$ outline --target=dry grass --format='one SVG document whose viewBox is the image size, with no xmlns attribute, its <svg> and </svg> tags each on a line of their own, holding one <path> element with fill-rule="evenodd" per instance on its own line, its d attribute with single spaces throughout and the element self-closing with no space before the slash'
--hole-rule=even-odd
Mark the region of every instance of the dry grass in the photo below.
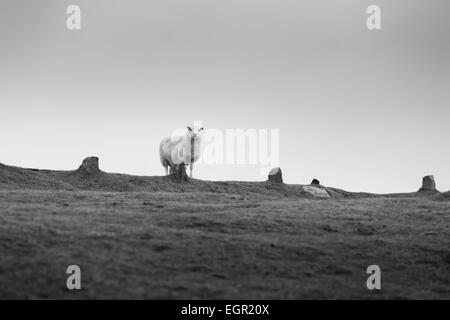
<svg viewBox="0 0 450 320">
<path fill-rule="evenodd" d="M 235 186 L 224 183 L 219 192 L 156 192 L 55 191 L 0 191 L 0 298 L 58 298 L 67 299 L 90 298 L 163 298 L 262 299 L 375 298 L 450 299 L 450 202 L 430 197 L 336 197 L 330 200 L 316 200 L 280 193 L 233 193 Z M 82 269 L 82 290 L 77 292 L 65 290 L 66 266 L 77 263 Z M 372 264 L 380 265 L 382 272 L 382 291 L 374 292 L 366 289 L 366 267 Z"/>
</svg>

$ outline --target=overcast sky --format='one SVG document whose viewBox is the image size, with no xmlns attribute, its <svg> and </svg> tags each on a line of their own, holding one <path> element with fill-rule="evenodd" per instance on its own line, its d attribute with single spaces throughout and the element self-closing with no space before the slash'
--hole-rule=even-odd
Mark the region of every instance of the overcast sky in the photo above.
<svg viewBox="0 0 450 320">
<path fill-rule="evenodd" d="M 70 0 L 0 0 L 0 162 L 17 166 L 68 170 L 76 168 L 87 155 L 98 155 L 104 171 L 146 175 L 161 175 L 164 171 L 159 162 L 158 143 L 173 130 L 201 120 L 205 128 L 230 129 L 280 129 L 280 162 L 287 183 L 308 183 L 315 177 L 326 185 L 350 190 L 386 193 L 418 190 L 423 175 L 434 174 L 439 189 L 450 190 L 450 35 L 450 2 L 446 0 L 392 0 L 386 1 L 336 0 L 122 0 Z M 257 165 L 203 165 L 195 167 L 195 177 L 213 180 L 264 180 Z M 70 31 L 66 29 L 66 8 L 71 4 L 80 5 L 82 12 L 82 30 Z M 381 7 L 382 31 L 369 31 L 366 27 L 366 7 L 374 3 Z"/>
</svg>

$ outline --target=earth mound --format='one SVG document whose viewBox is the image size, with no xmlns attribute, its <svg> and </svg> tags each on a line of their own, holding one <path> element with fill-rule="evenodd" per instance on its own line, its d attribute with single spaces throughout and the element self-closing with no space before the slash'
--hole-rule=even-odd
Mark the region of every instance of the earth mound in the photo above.
<svg viewBox="0 0 450 320">
<path fill-rule="evenodd" d="M 448 193 L 435 195 L 437 191 L 430 190 L 430 178 L 425 178 L 425 183 L 430 191 L 410 193 L 381 195 L 368 193 L 346 191 L 317 184 L 317 180 L 305 190 L 304 185 L 282 183 L 281 168 L 272 169 L 273 178 L 266 181 L 247 182 L 243 181 L 211 181 L 192 179 L 182 183 L 176 181 L 170 176 L 137 176 L 105 172 L 100 169 L 98 157 L 87 157 L 76 171 L 56 171 L 50 170 L 28 169 L 5 165 L 0 163 L 0 190 L 59 190 L 123 192 L 191 192 L 224 193 L 244 196 L 251 194 L 261 197 L 279 199 L 293 199 L 310 198 L 355 199 L 371 197 L 429 197 L 433 199 L 445 200 L 450 197 Z M 318 192 L 310 192 L 310 187 L 317 187 L 322 194 L 318 196 Z"/>
</svg>

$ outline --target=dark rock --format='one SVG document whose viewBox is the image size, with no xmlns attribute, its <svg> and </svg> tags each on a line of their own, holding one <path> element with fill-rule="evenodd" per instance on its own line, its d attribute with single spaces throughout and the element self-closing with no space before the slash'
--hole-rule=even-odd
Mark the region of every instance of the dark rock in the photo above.
<svg viewBox="0 0 450 320">
<path fill-rule="evenodd" d="M 323 230 L 331 233 L 338 232 L 338 230 L 331 226 L 327 224 L 323 225 L 321 227 L 322 231 Z"/>
<path fill-rule="evenodd" d="M 87 157 L 89 158 L 85 158 L 82 163 L 78 170 L 79 171 L 86 173 L 90 175 L 92 175 L 101 172 L 99 168 L 99 158 L 97 157 Z"/>
<path fill-rule="evenodd" d="M 316 179 L 313 179 L 311 183 L 311 185 L 320 185 L 320 181 Z"/>
<path fill-rule="evenodd" d="M 424 177 L 423 176 L 422 187 L 418 190 L 421 191 L 437 191 L 435 182 L 434 177 L 433 175 L 429 175 Z"/>
<path fill-rule="evenodd" d="M 276 183 L 283 183 L 282 174 L 281 168 L 277 167 L 271 170 L 268 175 L 268 181 Z"/>
</svg>

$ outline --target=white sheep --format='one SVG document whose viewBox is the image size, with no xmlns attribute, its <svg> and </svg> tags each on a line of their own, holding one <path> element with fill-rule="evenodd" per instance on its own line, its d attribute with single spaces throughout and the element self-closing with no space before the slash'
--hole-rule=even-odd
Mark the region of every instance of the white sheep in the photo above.
<svg viewBox="0 0 450 320">
<path fill-rule="evenodd" d="M 165 168 L 165 174 L 168 175 L 168 167 L 174 170 L 176 166 L 182 164 L 189 165 L 190 171 L 189 177 L 193 178 L 193 163 L 197 161 L 200 157 L 201 136 L 200 132 L 204 130 L 201 128 L 195 132 L 191 127 L 187 127 L 187 133 L 181 136 L 172 136 L 172 137 L 163 139 L 160 144 L 160 158 L 162 166 Z"/>
</svg>

